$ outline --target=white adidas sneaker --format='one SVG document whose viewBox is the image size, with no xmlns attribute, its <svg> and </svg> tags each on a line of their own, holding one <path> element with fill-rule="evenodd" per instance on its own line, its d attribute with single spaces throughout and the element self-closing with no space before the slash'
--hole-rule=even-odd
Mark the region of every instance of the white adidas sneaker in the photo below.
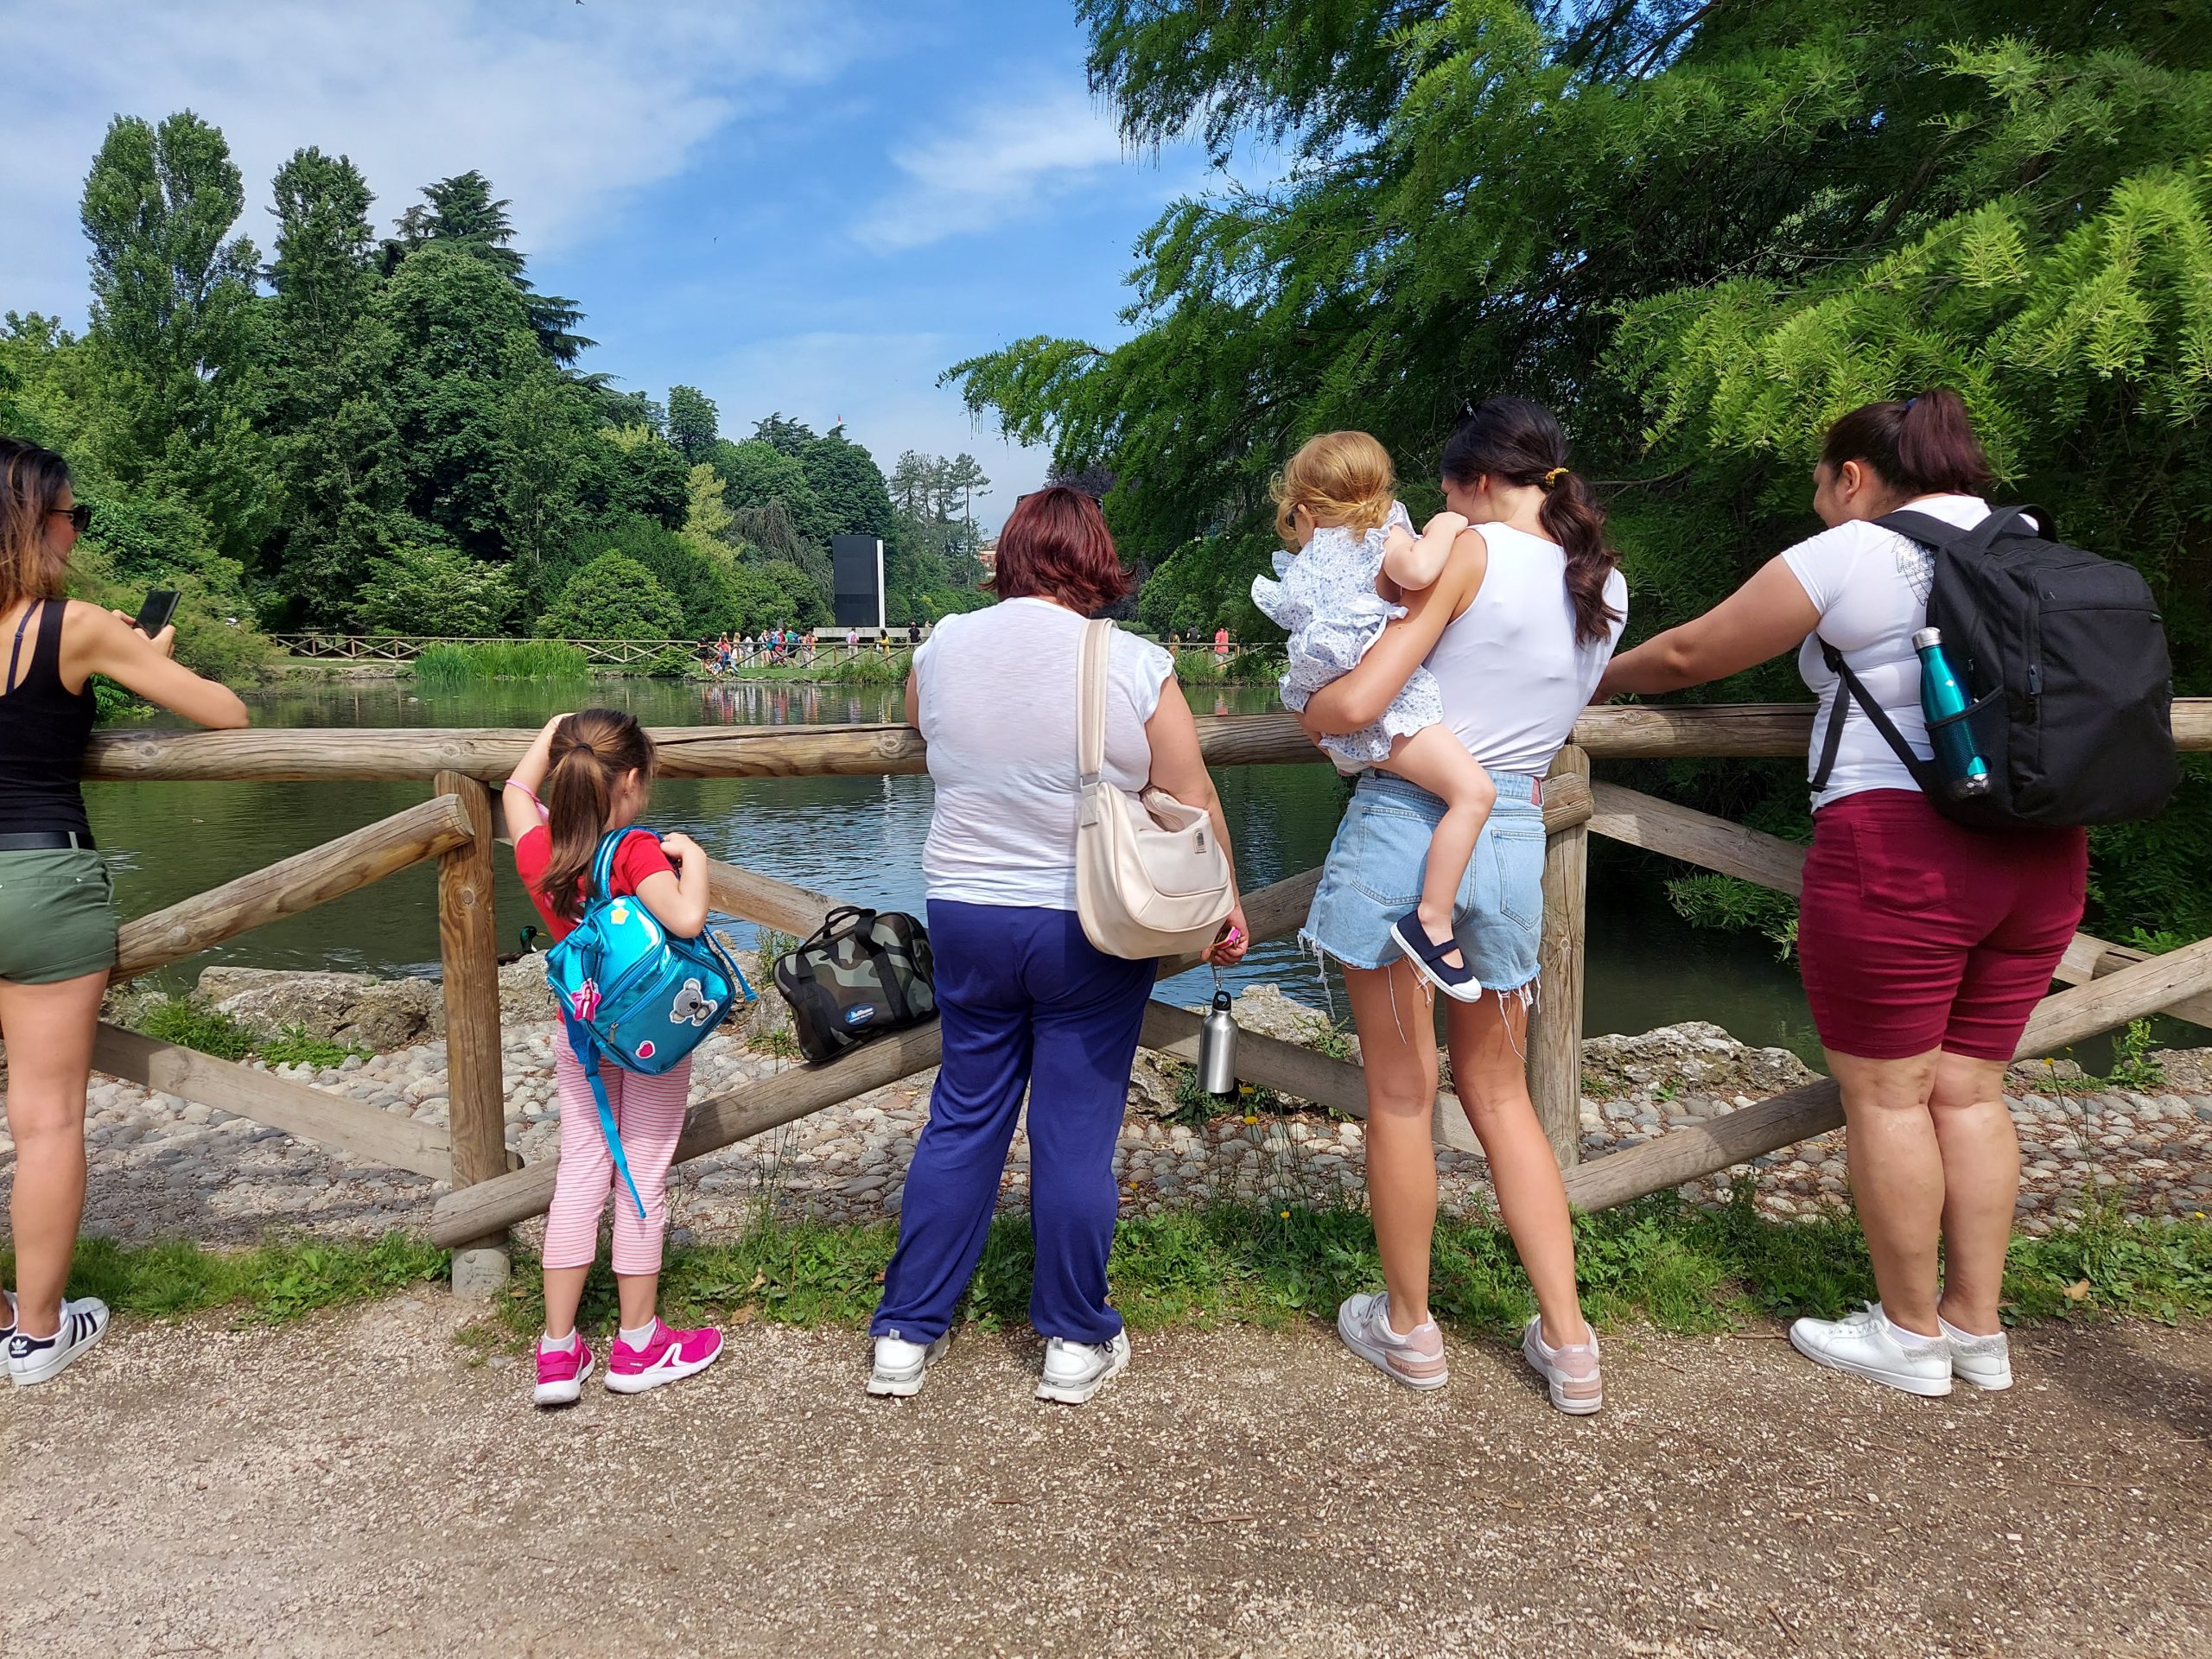
<svg viewBox="0 0 2212 1659">
<path fill-rule="evenodd" d="M 874 1366 L 866 1389 L 872 1395 L 908 1398 L 918 1393 L 924 1383 L 925 1369 L 942 1356 L 950 1343 L 949 1332 L 925 1345 L 888 1335 L 875 1338 L 874 1347 Z"/>
<path fill-rule="evenodd" d="M 1125 1330 L 1107 1344 L 1084 1344 L 1057 1338 L 1049 1339 L 1042 1374 L 1036 1393 L 1037 1399 L 1075 1405 L 1087 1402 L 1109 1380 L 1128 1366 L 1132 1349 Z"/>
<path fill-rule="evenodd" d="M 2009 1357 L 2009 1339 L 2003 1332 L 1986 1336 L 1972 1334 L 1939 1318 L 1940 1328 L 1949 1345 L 1953 1374 L 1986 1391 L 1998 1391 L 2011 1388 L 2013 1379 Z"/>
<path fill-rule="evenodd" d="M 1952 1363 L 1949 1344 L 1941 1336 L 1908 1345 L 1899 1340 L 1878 1301 L 1839 1321 L 1799 1319 L 1789 1327 L 1789 1340 L 1802 1354 L 1821 1364 L 1872 1380 L 1908 1393 L 1931 1397 L 1948 1395 L 1952 1390 Z"/>
<path fill-rule="evenodd" d="M 7 1343 L 7 1369 L 11 1383 L 19 1388 L 48 1382 L 101 1339 L 109 1323 L 110 1313 L 104 1302 L 92 1297 L 64 1301 L 60 1325 L 55 1335 L 41 1339 L 26 1335 L 19 1322 Z"/>
</svg>

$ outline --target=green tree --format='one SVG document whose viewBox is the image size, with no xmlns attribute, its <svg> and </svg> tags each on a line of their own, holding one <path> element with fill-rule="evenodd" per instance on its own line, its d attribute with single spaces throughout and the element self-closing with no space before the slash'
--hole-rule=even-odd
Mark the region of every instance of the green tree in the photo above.
<svg viewBox="0 0 2212 1659">
<path fill-rule="evenodd" d="M 437 246 L 467 254 L 497 270 L 523 299 L 526 315 L 546 356 L 565 367 L 596 342 L 572 332 L 583 315 L 575 301 L 537 293 L 526 276 L 527 257 L 511 245 L 514 233 L 508 215 L 509 200 L 493 198 L 490 181 L 474 169 L 423 187 L 423 200 L 409 208 L 379 250 L 383 266 L 388 273 L 423 248 Z"/>
<path fill-rule="evenodd" d="M 264 557 L 292 619 L 316 626 L 336 626 L 350 614 L 372 557 L 404 531 L 394 523 L 403 488 L 389 393 L 395 348 L 391 329 L 370 308 L 377 281 L 367 212 L 374 197 L 352 162 L 310 149 L 298 150 L 277 171 L 273 188 L 278 232 L 270 278 L 276 295 L 270 307 L 272 343 L 268 410 L 286 500 L 282 522 Z"/>
<path fill-rule="evenodd" d="M 137 117 L 115 117 L 86 181 L 80 219 L 92 251 L 88 366 L 101 380 L 92 438 L 105 463 L 122 481 L 188 493 L 227 553 L 242 556 L 257 542 L 276 506 L 264 446 L 256 432 L 257 253 L 250 240 L 230 234 L 244 206 L 242 179 L 220 132 L 187 110 L 167 118 L 157 129 Z"/>
<path fill-rule="evenodd" d="M 888 538 L 893 531 L 893 511 L 886 480 L 868 450 L 844 438 L 839 430 L 808 443 L 799 459 L 807 481 L 821 506 L 826 534 L 868 534 Z"/>
<path fill-rule="evenodd" d="M 717 441 L 717 411 L 714 402 L 696 388 L 681 385 L 671 387 L 667 406 L 668 439 L 682 452 L 688 464 L 696 465 L 707 462 Z"/>
<path fill-rule="evenodd" d="M 1176 201 L 1139 243 L 1128 338 L 1112 345 L 1039 336 L 954 367 L 966 398 L 1021 441 L 1051 442 L 1058 471 L 1109 470 L 1109 513 L 1123 551 L 1153 566 L 1143 614 L 1255 632 L 1244 594 L 1273 548 L 1267 478 L 1306 435 L 1348 425 L 1371 430 L 1396 455 L 1416 517 L 1434 505 L 1434 461 L 1463 402 L 1504 388 L 1545 399 L 1567 417 L 1580 471 L 1606 480 L 1637 634 L 1705 608 L 1775 550 L 1815 529 L 1803 471 L 1816 430 L 1853 403 L 1948 379 L 1966 395 L 2017 495 L 2054 504 L 2069 535 L 2144 565 L 2166 602 L 2182 690 L 2212 686 L 2212 630 L 2202 620 L 2212 557 L 2201 417 L 2209 372 L 2204 157 L 2212 152 L 2212 35 L 2198 6 L 2089 10 L 2051 0 L 1869 0 L 1844 14 L 1819 0 L 1727 7 L 1679 0 L 1534 9 L 1506 1 L 1077 0 L 1091 35 L 1090 75 L 1139 147 L 1198 133 L 1221 156 L 1248 137 L 1281 143 L 1292 159 L 1281 184 Z M 2184 800 L 2158 824 L 2099 838 L 2099 894 L 2111 925 L 2157 924 L 2145 896 L 2176 871 L 2194 931 L 2212 928 L 2205 769 L 2192 763 Z M 1802 777 L 1719 764 L 1674 766 L 1660 784 L 1770 828 L 1803 822 Z M 1781 663 L 1713 690 L 1721 698 L 1803 695 Z"/>
<path fill-rule="evenodd" d="M 536 632 L 540 638 L 671 640 L 685 637 L 685 620 L 680 602 L 643 564 L 619 551 L 608 551 L 598 556 L 571 576 L 537 625 Z"/>
<path fill-rule="evenodd" d="M 505 570 L 477 562 L 456 549 L 433 544 L 397 547 L 372 559 L 356 606 L 359 624 L 373 632 L 412 636 L 491 638 L 503 634 L 519 602 L 519 594 Z"/>
<path fill-rule="evenodd" d="M 802 458 L 807 447 L 817 441 L 817 435 L 803 423 L 783 417 L 779 410 L 755 423 L 755 439 L 796 460 Z"/>
</svg>

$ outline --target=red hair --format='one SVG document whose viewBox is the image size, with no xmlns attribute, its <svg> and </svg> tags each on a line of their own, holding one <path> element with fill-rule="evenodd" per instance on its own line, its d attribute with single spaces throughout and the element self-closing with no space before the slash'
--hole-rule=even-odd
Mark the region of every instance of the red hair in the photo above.
<svg viewBox="0 0 2212 1659">
<path fill-rule="evenodd" d="M 1001 530 L 994 575 L 988 585 L 1001 600 L 1033 595 L 1052 600 L 1089 617 L 1127 595 L 1133 582 L 1122 566 L 1096 500 L 1068 486 L 1052 486 L 1021 498 Z"/>
</svg>

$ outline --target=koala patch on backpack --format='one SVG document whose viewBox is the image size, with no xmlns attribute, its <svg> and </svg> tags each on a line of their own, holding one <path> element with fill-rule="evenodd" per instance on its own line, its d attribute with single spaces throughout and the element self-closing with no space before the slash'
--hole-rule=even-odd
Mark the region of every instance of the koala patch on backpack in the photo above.
<svg viewBox="0 0 2212 1659">
<path fill-rule="evenodd" d="M 686 980 L 673 995 L 669 1015 L 671 1023 L 698 1025 L 705 1023 L 714 1012 L 712 1003 L 704 996 L 702 982 L 696 977 Z"/>
</svg>

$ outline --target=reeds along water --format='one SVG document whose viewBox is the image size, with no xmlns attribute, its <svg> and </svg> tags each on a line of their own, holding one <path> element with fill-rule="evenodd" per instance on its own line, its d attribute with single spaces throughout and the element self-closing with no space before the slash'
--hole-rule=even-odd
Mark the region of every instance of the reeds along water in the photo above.
<svg viewBox="0 0 2212 1659">
<path fill-rule="evenodd" d="M 414 677 L 423 683 L 449 687 L 479 681 L 587 679 L 591 671 L 582 648 L 559 640 L 524 640 L 463 645 L 435 645 L 425 649 L 414 663 Z"/>
</svg>

